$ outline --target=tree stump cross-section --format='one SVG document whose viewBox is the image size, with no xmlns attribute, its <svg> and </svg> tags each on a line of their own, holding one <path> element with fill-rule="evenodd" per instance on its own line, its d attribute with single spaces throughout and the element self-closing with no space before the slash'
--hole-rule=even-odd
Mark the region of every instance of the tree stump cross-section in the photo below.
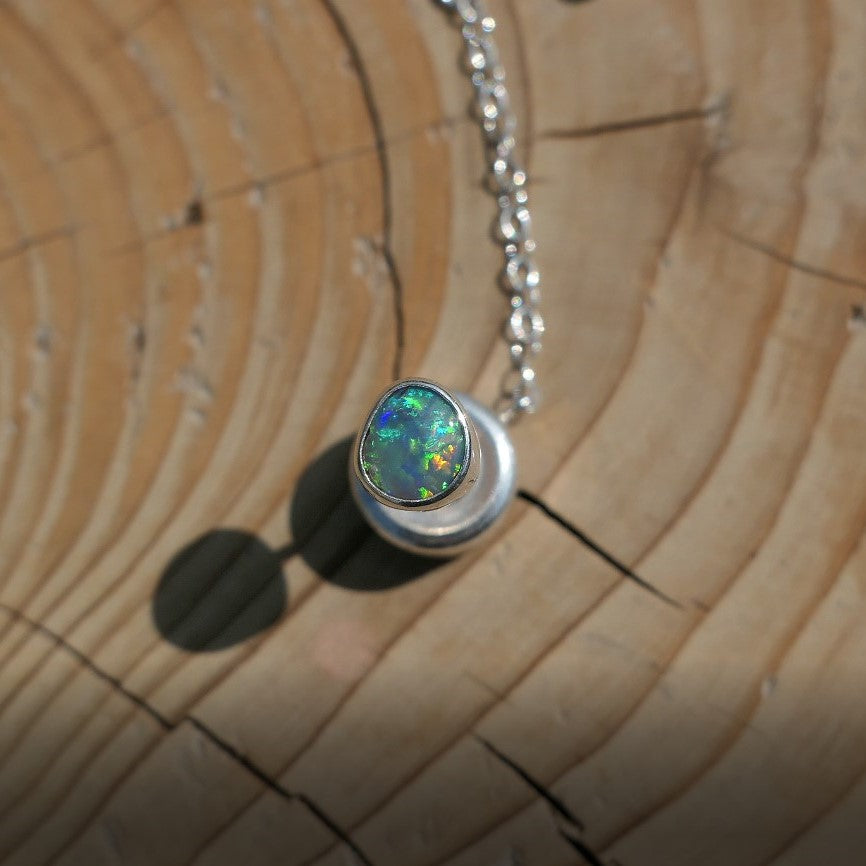
<svg viewBox="0 0 866 866">
<path fill-rule="evenodd" d="M 391 549 L 365 526 L 347 492 L 348 445 L 375 398 L 395 377 L 425 376 L 492 404 L 507 364 L 500 252 L 489 231 L 495 214 L 458 31 L 435 0 L 6 0 L 0 4 L 0 863 L 4 866 L 340 866 L 693 866 L 809 866 L 862 861 L 866 779 L 866 455 L 866 8 L 856 0 L 490 0 L 528 168 L 547 329 L 537 367 L 543 406 L 512 429 L 520 466 L 520 492 L 501 528 L 481 547 L 452 561 L 426 561 Z"/>
</svg>

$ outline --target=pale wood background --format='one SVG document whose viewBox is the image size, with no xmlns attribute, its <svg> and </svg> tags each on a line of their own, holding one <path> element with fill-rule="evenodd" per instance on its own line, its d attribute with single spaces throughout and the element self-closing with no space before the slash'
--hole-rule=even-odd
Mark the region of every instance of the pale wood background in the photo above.
<svg viewBox="0 0 866 866">
<path fill-rule="evenodd" d="M 492 214 L 455 31 L 430 0 L 3 0 L 0 9 L 0 859 L 3 864 L 317 864 L 548 866 L 582 863 L 784 866 L 860 862 L 866 841 L 866 545 L 866 51 L 866 6 L 859 0 L 499 0 L 493 1 L 528 154 L 545 286 L 544 410 L 516 430 L 523 488 L 547 508 L 519 500 L 501 533 L 484 549 L 401 583 L 405 561 L 367 537 L 345 539 L 350 516 L 337 483 L 295 538 L 289 513 L 298 482 L 313 461 L 349 434 L 394 372 L 425 375 L 492 401 L 504 364 Z M 218 652 L 184 652 L 156 630 L 151 606 L 166 565 L 204 532 L 241 528 L 283 553 L 287 606 L 273 626 Z M 572 529 L 582 532 L 677 603 L 646 591 L 583 544 Z M 357 588 L 385 570 L 394 586 L 381 592 Z M 311 547 L 334 555 L 320 568 Z"/>
</svg>

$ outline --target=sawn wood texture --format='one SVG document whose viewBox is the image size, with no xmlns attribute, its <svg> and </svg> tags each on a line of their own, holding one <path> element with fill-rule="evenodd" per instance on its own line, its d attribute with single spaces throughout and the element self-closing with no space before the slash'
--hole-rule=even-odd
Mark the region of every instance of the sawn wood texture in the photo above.
<svg viewBox="0 0 866 866">
<path fill-rule="evenodd" d="M 393 376 L 423 375 L 492 402 L 506 365 L 494 215 L 457 32 L 432 0 L 6 0 L 0 3 L 0 862 L 6 866 L 336 866 L 357 863 L 379 866 L 810 866 L 862 862 L 866 833 L 866 189 L 866 6 L 859 0 L 492 0 L 528 166 L 548 329 L 538 367 L 543 409 L 514 428 L 523 491 L 500 531 L 479 550 L 448 563 L 420 566 L 389 550 L 357 524 L 335 456 Z M 207 560 L 228 529 L 272 551 L 285 604 L 257 628 L 272 595 L 227 585 L 241 548 Z M 166 632 L 153 614 L 167 575 L 195 560 L 214 576 Z M 207 611 L 215 645 L 190 648 Z"/>
</svg>

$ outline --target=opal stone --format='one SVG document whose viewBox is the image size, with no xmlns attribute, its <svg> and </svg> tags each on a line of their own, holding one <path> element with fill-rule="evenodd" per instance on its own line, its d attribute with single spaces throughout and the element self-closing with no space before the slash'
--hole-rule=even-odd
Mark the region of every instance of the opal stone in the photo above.
<svg viewBox="0 0 866 866">
<path fill-rule="evenodd" d="M 368 480 L 381 492 L 396 499 L 419 503 L 444 495 L 459 482 L 466 458 L 466 430 L 455 407 L 434 388 L 415 383 L 399 387 L 389 394 L 373 414 L 363 435 L 360 448 L 360 460 Z"/>
</svg>

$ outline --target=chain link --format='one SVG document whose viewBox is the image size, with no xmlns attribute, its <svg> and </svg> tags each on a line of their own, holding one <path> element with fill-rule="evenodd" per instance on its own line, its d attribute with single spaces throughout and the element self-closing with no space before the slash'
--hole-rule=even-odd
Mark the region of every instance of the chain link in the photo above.
<svg viewBox="0 0 866 866">
<path fill-rule="evenodd" d="M 484 137 L 491 191 L 496 197 L 499 210 L 495 225 L 495 233 L 502 243 L 505 260 L 500 284 L 510 298 L 510 311 L 504 326 L 504 335 L 509 347 L 510 368 L 503 379 L 501 396 L 498 407 L 501 420 L 508 423 L 537 409 L 540 397 L 535 374 L 534 360 L 541 348 L 544 325 L 539 309 L 541 297 L 540 276 L 535 260 L 536 245 L 533 236 L 526 186 L 528 177 L 516 157 L 516 117 L 511 108 L 505 73 L 494 38 L 496 21 L 485 9 L 484 0 L 437 0 L 441 5 L 449 10 L 460 27 L 466 50 L 466 67 L 476 95 L 476 112 Z"/>
</svg>

